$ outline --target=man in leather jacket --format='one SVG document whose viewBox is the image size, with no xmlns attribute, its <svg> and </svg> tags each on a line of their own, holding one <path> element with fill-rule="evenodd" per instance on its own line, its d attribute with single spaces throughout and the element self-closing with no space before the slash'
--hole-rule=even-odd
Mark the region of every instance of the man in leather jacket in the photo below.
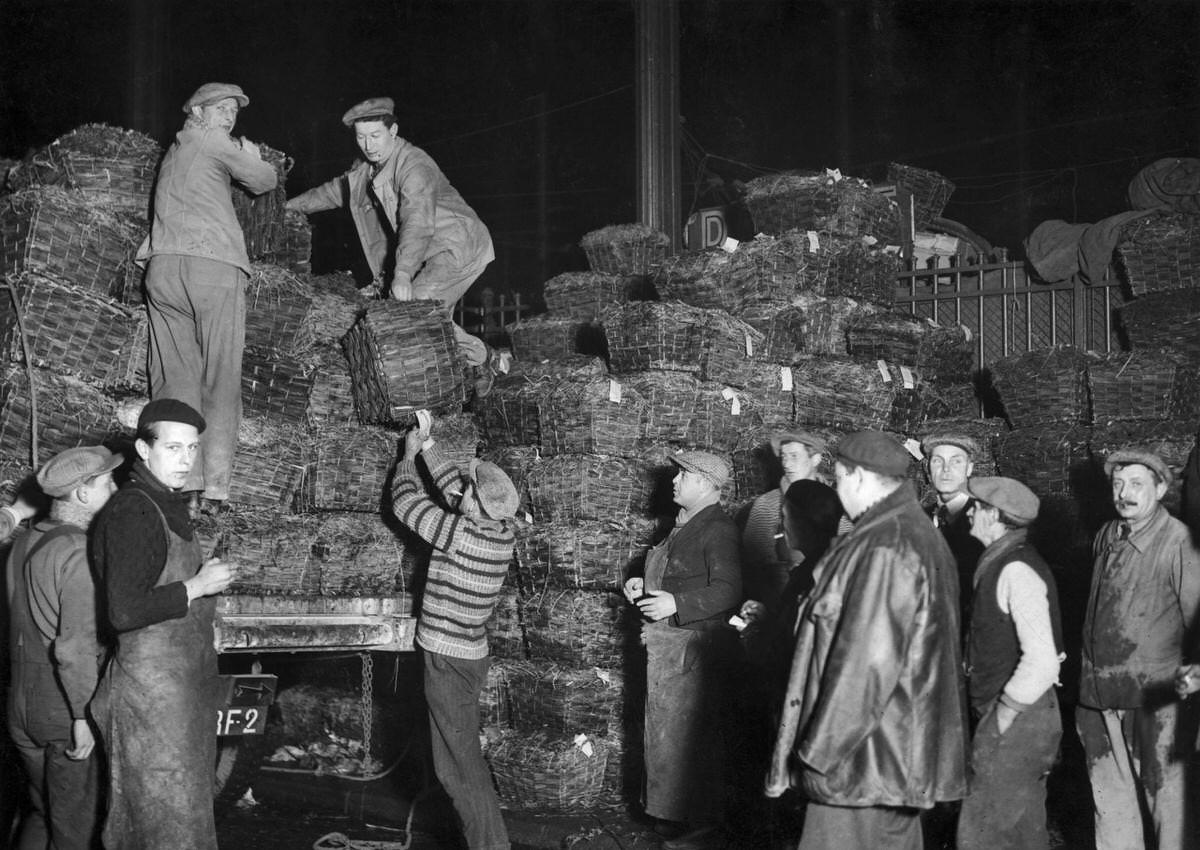
<svg viewBox="0 0 1200 850">
<path fill-rule="evenodd" d="M 958 588 L 954 559 L 939 532 L 929 523 L 905 477 L 911 458 L 896 440 L 876 430 L 847 435 L 839 444 L 835 469 L 837 492 L 855 528 L 832 544 L 817 569 L 818 581 L 802 608 L 784 708 L 764 790 L 775 797 L 795 785 L 809 800 L 799 850 L 839 847 L 922 848 L 923 838 L 919 812 L 939 802 L 961 799 L 966 793 L 965 710 L 959 647 Z"/>
</svg>

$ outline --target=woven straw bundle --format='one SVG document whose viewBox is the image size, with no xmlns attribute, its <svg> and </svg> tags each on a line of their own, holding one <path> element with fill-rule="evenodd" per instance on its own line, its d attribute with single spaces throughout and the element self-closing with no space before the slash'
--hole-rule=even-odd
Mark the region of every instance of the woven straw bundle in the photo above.
<svg viewBox="0 0 1200 850">
<path fill-rule="evenodd" d="M 356 288 L 354 278 L 347 272 L 333 272 L 326 274 L 305 277 L 312 290 L 312 307 L 305 316 L 303 338 L 317 344 L 327 342 L 338 343 L 353 326 L 365 308 L 366 303 Z"/>
<path fill-rule="evenodd" d="M 286 356 L 298 356 L 314 345 L 305 322 L 313 308 L 314 291 L 311 285 L 302 277 L 276 265 L 263 263 L 254 263 L 245 290 L 246 312 L 246 339 L 250 345 L 265 350 L 271 350 Z"/>
<path fill-rule="evenodd" d="M 540 403 L 553 389 L 560 378 L 550 374 L 531 373 L 523 370 L 496 377 L 491 394 L 483 399 L 477 399 L 474 406 L 489 442 L 494 446 L 539 444 L 541 440 Z"/>
<path fill-rule="evenodd" d="M 581 732 L 602 737 L 611 726 L 620 724 L 625 692 L 623 675 L 620 669 L 586 668 L 572 668 L 553 663 L 531 661 L 508 665 L 506 671 L 511 723 L 515 730 L 530 732 L 544 730 L 552 735 L 573 736 Z"/>
<path fill-rule="evenodd" d="M 433 417 L 430 433 L 438 452 L 445 458 L 453 462 L 465 471 L 473 459 L 477 458 L 480 445 L 480 433 L 475 417 L 468 413 L 453 413 Z"/>
<path fill-rule="evenodd" d="M 973 383 L 959 382 L 951 383 L 924 384 L 926 404 L 925 414 L 928 419 L 951 418 L 973 418 L 981 415 L 981 403 Z"/>
<path fill-rule="evenodd" d="M 618 589 L 641 563 L 657 529 L 657 522 L 652 518 L 631 516 L 619 520 L 549 522 L 528 526 L 518 536 L 516 550 L 517 566 L 523 585 L 537 592 L 543 592 L 550 588 L 603 590 Z"/>
<path fill-rule="evenodd" d="M 313 368 L 298 360 L 248 346 L 243 352 L 242 373 L 242 396 L 244 409 L 249 412 L 274 417 L 298 425 L 303 424 L 306 420 L 313 380 Z"/>
<path fill-rule="evenodd" d="M 914 388 L 905 388 L 901 369 L 893 364 L 884 364 L 882 372 L 878 363 L 866 364 L 842 358 L 808 358 L 794 366 L 795 383 L 794 394 L 797 425 L 821 425 L 848 430 L 873 429 L 911 430 L 923 418 L 924 399 L 919 376 L 913 373 Z"/>
<path fill-rule="evenodd" d="M 644 440 L 653 443 L 689 443 L 688 436 L 697 414 L 701 384 L 694 376 L 683 372 L 661 371 L 651 371 L 629 375 L 628 382 L 646 402 L 646 413 L 643 419 L 642 436 Z"/>
<path fill-rule="evenodd" d="M 260 259 L 267 259 L 294 272 L 307 273 L 311 267 L 312 229 L 307 217 L 302 213 L 284 208 L 282 225 L 276 232 L 276 237 L 272 246 L 261 255 Z"/>
<path fill-rule="evenodd" d="M 314 434 L 314 451 L 312 468 L 306 480 L 306 497 L 309 505 L 318 510 L 378 512 L 390 495 L 385 492 L 397 457 L 397 435 L 382 429 L 363 427 L 321 429 Z"/>
<path fill-rule="evenodd" d="M 56 278 L 98 296 L 121 299 L 126 287 L 126 276 L 134 274 L 133 257 L 144 231 L 83 193 L 52 187 L 25 190 L 0 199 L 0 264 L 8 273 L 28 271 Z"/>
<path fill-rule="evenodd" d="M 601 738 L 590 738 L 584 746 L 575 744 L 573 734 L 561 740 L 542 732 L 533 734 L 506 732 L 500 741 L 487 747 L 484 753 L 491 769 L 500 801 L 507 808 L 526 811 L 574 812 L 593 807 L 601 794 L 607 759 L 607 747 Z"/>
<path fill-rule="evenodd" d="M 955 188 L 955 184 L 937 172 L 899 163 L 889 163 L 887 175 L 888 182 L 895 184 L 897 188 L 906 190 L 913 198 L 913 225 L 916 230 L 922 230 L 928 227 L 932 220 L 940 216 Z"/>
<path fill-rule="evenodd" d="M 636 609 L 627 602 L 622 594 L 607 591 L 548 589 L 521 598 L 522 617 L 531 659 L 553 661 L 576 667 L 618 667 L 622 665 L 626 647 L 637 641 Z"/>
<path fill-rule="evenodd" d="M 54 455 L 66 449 L 82 445 L 97 445 L 119 436 L 124 432 L 116 417 L 116 402 L 96 388 L 76 378 L 34 368 L 33 373 L 36 395 L 39 466 Z M 24 368 L 10 367 L 0 382 L 4 389 L 0 396 L 0 453 L 25 464 L 31 458 L 31 397 L 29 381 Z"/>
<path fill-rule="evenodd" d="M 992 382 L 1004 406 L 1006 417 L 1015 429 L 1061 422 L 1088 422 L 1090 417 L 1085 370 L 1086 357 L 1083 352 L 1069 346 L 1033 350 L 1001 359 L 991 364 Z"/>
<path fill-rule="evenodd" d="M 317 528 L 310 518 L 267 511 L 244 511 L 238 510 L 221 520 L 222 535 L 216 551 L 217 556 L 234 562 L 237 566 L 236 578 L 228 592 L 232 594 L 255 595 L 293 595 L 310 596 L 319 594 L 321 565 L 312 548 Z"/>
<path fill-rule="evenodd" d="M 818 234 L 793 229 L 777 236 L 758 235 L 755 239 L 739 245 L 733 256 L 732 282 L 739 295 L 741 309 L 745 309 L 747 304 L 757 301 L 788 301 L 801 292 L 824 293 L 831 258 L 829 248 L 822 248 L 822 237 Z"/>
<path fill-rule="evenodd" d="M 763 334 L 763 343 L 756 353 L 756 359 L 767 363 L 790 364 L 796 361 L 806 350 L 805 334 L 808 323 L 805 310 L 786 301 L 752 301 L 743 304 L 736 316 Z"/>
<path fill-rule="evenodd" d="M 1075 495 L 1077 487 L 1083 493 L 1089 488 L 1077 485 L 1089 481 L 1094 489 L 1097 474 L 1087 451 L 1092 429 L 1085 425 L 1058 422 L 1031 428 L 1024 428 L 1000 434 L 995 441 L 995 456 L 998 474 L 1018 479 L 1040 496 L 1050 495 L 1068 497 Z"/>
<path fill-rule="evenodd" d="M 916 367 L 926 379 L 935 381 L 960 382 L 969 380 L 973 367 L 974 354 L 969 335 L 964 327 L 939 325 L 928 319 L 922 320 L 903 314 L 881 311 L 872 313 L 861 313 L 850 318 L 846 325 L 847 353 L 855 359 L 871 362 L 880 359 Z"/>
<path fill-rule="evenodd" d="M 797 374 L 791 365 L 776 365 L 772 363 L 756 366 L 740 395 L 744 406 L 748 404 L 750 409 L 765 426 L 782 427 L 790 426 L 795 417 L 793 390 Z"/>
<path fill-rule="evenodd" d="M 515 358 L 522 361 L 558 360 L 578 354 L 593 356 L 605 356 L 603 332 L 596 324 L 573 317 L 559 318 L 543 315 L 524 319 L 506 326 Z"/>
<path fill-rule="evenodd" d="M 654 277 L 654 286 L 663 301 L 678 301 L 694 306 L 708 309 L 735 310 L 741 300 L 741 294 L 734 288 L 731 273 L 734 267 L 734 261 L 730 252 L 717 248 L 700 251 L 693 251 L 675 255 L 666 259 L 660 264 Z"/>
<path fill-rule="evenodd" d="M 1116 352 L 1103 356 L 1088 356 L 1086 367 L 1093 421 L 1099 426 L 1122 420 L 1150 420 L 1171 418 L 1175 413 L 1173 402 L 1181 368 L 1171 352 L 1136 351 L 1132 352 Z M 1195 386 L 1195 375 L 1191 374 L 1185 384 Z"/>
<path fill-rule="evenodd" d="M 543 295 L 549 313 L 556 318 L 572 319 L 582 322 L 593 322 L 608 305 L 628 301 L 636 278 L 626 275 L 597 272 L 566 272 L 549 279 L 543 286 Z"/>
<path fill-rule="evenodd" d="M 528 659 L 528 650 L 521 614 L 520 594 L 510 581 L 502 589 L 497 599 L 497 604 L 486 626 L 490 653 L 497 658 L 514 659 Z"/>
<path fill-rule="evenodd" d="M 873 303 L 844 296 L 824 297 L 804 293 L 793 300 L 793 304 L 803 312 L 803 351 L 810 355 L 843 355 L 847 353 L 845 332 L 848 323 L 857 316 L 878 311 L 879 307 Z"/>
<path fill-rule="evenodd" d="M 1175 290 L 1147 295 L 1131 300 L 1118 308 L 1120 323 L 1131 346 L 1136 350 L 1170 349 L 1184 359 L 1194 362 L 1200 361 L 1200 290 Z"/>
<path fill-rule="evenodd" d="M 956 418 L 926 419 L 913 436 L 919 441 L 936 434 L 964 435 L 973 438 L 980 448 L 980 452 L 973 460 L 973 476 L 992 476 L 997 474 L 996 451 L 996 443 L 1000 436 L 1008 432 L 1007 424 L 1001 418 L 976 418 L 954 417 Z"/>
<path fill-rule="evenodd" d="M 622 224 L 608 226 L 585 233 L 580 243 L 592 271 L 621 275 L 649 275 L 667 255 L 670 247 L 670 239 L 663 233 L 643 224 Z"/>
<path fill-rule="evenodd" d="M 238 450 L 234 458 L 230 483 L 229 501 L 234 504 L 263 508 L 289 508 L 295 503 L 311 458 L 311 446 L 307 432 L 284 419 L 276 419 L 250 414 L 244 416 L 239 427 Z"/>
<path fill-rule="evenodd" d="M 62 171 L 65 184 L 125 213 L 147 220 L 156 170 L 163 151 L 154 140 L 142 133 L 99 124 L 86 124 L 59 138 L 50 146 L 48 154 Z"/>
<path fill-rule="evenodd" d="M 538 400 L 538 417 L 540 429 L 540 444 L 545 455 L 584 453 L 635 456 L 647 404 L 631 383 L 604 376 L 565 377 Z"/>
<path fill-rule="evenodd" d="M 530 468 L 526 478 L 529 508 L 536 521 L 564 522 L 574 520 L 610 520 L 641 512 L 645 507 L 649 493 L 645 482 L 639 474 L 636 463 L 626 458 L 592 455 L 561 455 L 542 459 Z"/>
<path fill-rule="evenodd" d="M 357 422 L 349 365 L 341 348 L 325 344 L 308 352 L 308 356 L 315 364 L 311 376 L 312 382 L 304 421 L 311 428 L 348 425 Z"/>
<path fill-rule="evenodd" d="M 523 502 L 525 502 L 525 486 L 529 471 L 541 458 L 540 449 L 536 446 L 514 446 L 489 444 L 481 452 L 481 457 L 498 465 L 512 480 Z"/>
<path fill-rule="evenodd" d="M 359 320 L 342 341 L 351 369 L 356 406 L 361 422 L 385 425 L 422 408 L 438 411 L 459 408 L 465 399 L 463 368 L 459 360 L 452 325 L 436 301 L 386 301 L 372 301 Z"/>
<path fill-rule="evenodd" d="M 1149 214 L 1125 225 L 1115 251 L 1118 269 L 1134 296 L 1171 290 L 1200 288 L 1200 216 L 1180 213 L 1168 214 Z"/>
<path fill-rule="evenodd" d="M 17 288 L 26 338 L 30 346 L 31 359 L 35 365 L 78 378 L 92 385 L 113 390 L 145 392 L 148 324 L 144 311 L 134 311 L 54 279 L 27 273 L 8 279 Z M 10 335 L 12 362 L 24 362 L 24 349 L 16 333 Z M 11 303 L 6 292 L 2 300 Z M 0 308 L 0 315 L 8 310 Z"/>
<path fill-rule="evenodd" d="M 423 561 L 427 564 L 428 550 L 414 535 L 406 535 L 403 540 L 379 515 L 359 513 L 336 513 L 321 516 L 313 543 L 313 552 L 321 559 L 320 590 L 323 596 L 389 596 L 412 591 L 414 574 Z"/>
<path fill-rule="evenodd" d="M 270 260 L 276 258 L 277 253 L 287 242 L 285 222 L 286 178 L 294 163 L 289 156 L 260 142 L 258 146 L 261 158 L 275 169 L 278 180 L 276 188 L 257 195 L 252 195 L 235 183 L 232 193 L 234 211 L 245 238 L 247 252 L 251 260 Z"/>
<path fill-rule="evenodd" d="M 824 293 L 827 297 L 844 296 L 867 301 L 889 308 L 895 304 L 897 285 L 897 274 L 901 270 L 902 262 L 898 254 L 880 249 L 861 239 L 835 237 L 828 247 L 830 254 L 828 273 Z"/>
<path fill-rule="evenodd" d="M 840 177 L 828 171 L 824 173 L 785 173 L 762 176 L 751 181 L 746 185 L 745 203 L 753 219 L 756 231 L 772 234 L 780 234 L 793 229 L 810 230 L 852 237 L 869 236 L 883 242 L 897 243 L 899 236 L 899 209 L 894 201 L 872 190 L 869 182 L 853 177 Z"/>
</svg>

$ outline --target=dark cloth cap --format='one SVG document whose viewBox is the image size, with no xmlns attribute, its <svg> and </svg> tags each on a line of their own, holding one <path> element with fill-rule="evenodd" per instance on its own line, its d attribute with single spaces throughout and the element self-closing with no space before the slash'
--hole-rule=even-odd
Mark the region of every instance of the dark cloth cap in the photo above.
<svg viewBox="0 0 1200 850">
<path fill-rule="evenodd" d="M 1036 519 L 1040 505 L 1039 497 L 1024 484 L 1011 478 L 986 476 L 969 478 L 967 484 L 967 491 L 973 497 L 1002 511 L 1013 519 L 1027 524 Z"/>
<path fill-rule="evenodd" d="M 378 120 L 385 116 L 390 115 L 394 117 L 394 100 L 389 97 L 378 97 L 365 100 L 353 106 L 343 115 L 342 121 L 346 127 L 353 127 L 356 121 L 373 120 Z"/>
<path fill-rule="evenodd" d="M 1131 447 L 1116 450 L 1108 454 L 1104 463 L 1105 474 L 1110 477 L 1117 466 L 1128 464 L 1140 464 L 1154 471 L 1159 477 L 1162 482 L 1170 486 L 1173 481 L 1173 475 L 1170 469 L 1161 457 L 1157 454 L 1144 448 Z"/>
<path fill-rule="evenodd" d="M 722 489 L 730 478 L 731 470 L 728 462 L 719 456 L 708 452 L 692 450 L 679 452 L 671 456 L 670 460 L 683 470 L 699 474 L 709 479 L 718 490 Z"/>
<path fill-rule="evenodd" d="M 45 494 L 53 498 L 61 498 L 68 495 L 76 488 L 107 472 L 111 472 L 123 462 L 123 457 L 102 446 L 86 446 L 68 449 L 54 456 L 41 467 L 36 476 L 39 485 Z"/>
<path fill-rule="evenodd" d="M 906 449 L 896 440 L 883 432 L 868 430 L 854 433 L 844 438 L 838 443 L 837 458 L 845 467 L 860 467 L 879 474 L 895 477 L 902 477 L 906 475 L 912 458 Z"/>
<path fill-rule="evenodd" d="M 796 443 L 804 445 L 814 452 L 823 454 L 827 448 L 826 440 L 817 435 L 801 431 L 789 431 L 774 434 L 771 438 L 770 443 L 774 454 L 779 457 L 782 446 L 787 443 Z"/>
<path fill-rule="evenodd" d="M 469 477 L 475 487 L 475 492 L 483 510 L 490 518 L 498 520 L 509 519 L 514 516 L 519 504 L 519 494 L 509 476 L 497 465 L 489 461 L 473 459 L 469 468 Z"/>
<path fill-rule="evenodd" d="M 182 109 L 183 113 L 191 113 L 191 107 L 208 105 L 229 97 L 234 97 L 242 108 L 248 105 L 249 100 L 239 85 L 226 83 L 206 83 L 198 88 L 185 103 Z"/>
<path fill-rule="evenodd" d="M 189 405 L 182 401 L 171 398 L 160 398 L 151 401 L 144 406 L 139 416 L 137 426 L 139 430 L 148 423 L 165 421 L 176 422 L 193 425 L 200 434 L 206 429 L 206 423 L 202 415 Z"/>
<path fill-rule="evenodd" d="M 921 445 L 923 453 L 928 457 L 937 446 L 944 445 L 951 445 L 962 449 L 972 461 L 976 460 L 981 454 L 979 443 L 973 438 L 961 433 L 944 432 L 928 435 L 923 439 Z"/>
</svg>

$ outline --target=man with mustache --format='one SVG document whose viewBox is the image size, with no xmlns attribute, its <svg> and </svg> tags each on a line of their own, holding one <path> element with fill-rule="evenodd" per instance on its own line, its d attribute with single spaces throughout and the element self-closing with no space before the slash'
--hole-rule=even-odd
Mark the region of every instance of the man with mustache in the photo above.
<svg viewBox="0 0 1200 850">
<path fill-rule="evenodd" d="M 1200 556 L 1185 525 L 1166 511 L 1161 502 L 1171 482 L 1171 471 L 1159 455 L 1139 447 L 1113 451 L 1104 462 L 1118 519 L 1106 523 L 1093 544 L 1094 568 L 1083 633 L 1081 682 L 1076 722 L 1085 753 L 1093 794 L 1097 850 L 1130 850 L 1144 847 L 1143 831 L 1149 826 L 1160 850 L 1195 847 L 1194 830 L 1187 827 L 1186 772 L 1195 742 L 1195 710 L 1175 692 L 1175 674 L 1184 660 L 1183 647 L 1200 602 Z M 1149 824 L 1143 824 L 1142 806 L 1150 815 Z"/>
<path fill-rule="evenodd" d="M 189 493 L 193 517 L 201 508 L 214 512 L 229 496 L 230 479 L 242 410 L 241 378 L 245 328 L 244 292 L 250 268 L 244 237 L 234 211 L 230 185 L 235 181 L 254 195 L 274 189 L 279 181 L 274 167 L 262 159 L 257 146 L 245 139 L 237 140 L 230 136 L 240 109 L 249 101 L 238 85 L 207 82 L 182 105 L 187 119 L 164 157 L 157 176 L 150 235 L 138 251 L 138 262 L 148 261 L 145 283 L 150 335 L 148 362 L 151 398 L 177 398 L 198 411 L 207 423 L 200 454 L 182 490 Z"/>
</svg>

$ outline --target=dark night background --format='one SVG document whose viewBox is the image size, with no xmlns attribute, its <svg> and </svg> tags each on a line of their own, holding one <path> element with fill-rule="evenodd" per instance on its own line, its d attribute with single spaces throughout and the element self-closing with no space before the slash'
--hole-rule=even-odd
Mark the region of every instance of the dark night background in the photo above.
<svg viewBox="0 0 1200 850">
<path fill-rule="evenodd" d="M 628 0 L 239 0 L 0 0 L 0 156 L 15 158 L 86 122 L 102 122 L 143 131 L 166 145 L 182 120 L 181 103 L 201 82 L 236 81 L 252 98 L 235 131 L 294 156 L 289 195 L 343 172 L 357 152 L 339 118 L 348 105 L 371 95 L 394 96 L 403 136 L 429 151 L 493 231 L 498 257 L 481 283 L 535 294 L 547 276 L 586 265 L 577 240 L 594 227 L 635 220 L 634 5 Z M 937 170 L 959 184 L 945 215 L 1019 254 L 1020 240 L 1044 218 L 1092 221 L 1125 209 L 1125 186 L 1138 169 L 1160 157 L 1197 155 L 1200 3 L 1031 2 L 680 0 L 681 110 L 684 127 L 684 211 L 733 198 L 735 182 L 782 169 L 840 167 L 844 173 L 882 180 L 889 160 Z M 347 235 L 335 213 L 316 223 L 324 246 L 314 265 L 348 265 L 328 247 Z"/>
</svg>

